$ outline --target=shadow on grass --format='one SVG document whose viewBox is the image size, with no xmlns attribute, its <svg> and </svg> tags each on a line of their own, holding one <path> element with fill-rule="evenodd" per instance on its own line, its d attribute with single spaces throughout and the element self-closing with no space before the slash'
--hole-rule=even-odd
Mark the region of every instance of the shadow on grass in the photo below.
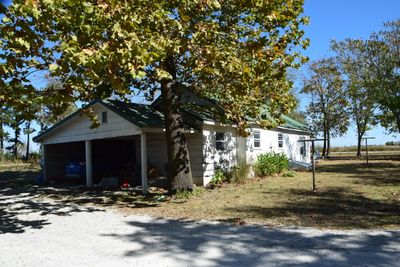
<svg viewBox="0 0 400 267">
<path fill-rule="evenodd" d="M 369 235 L 368 233 L 331 233 L 315 231 L 311 229 L 270 229 L 260 226 L 251 226 L 239 227 L 228 224 L 195 223 L 186 221 L 168 220 L 157 220 L 145 221 L 137 219 L 127 222 L 132 227 L 130 232 L 122 234 L 118 233 L 103 235 L 130 243 L 132 248 L 120 256 L 141 258 L 150 255 L 159 255 L 185 266 L 337 266 L 363 266 L 367 264 L 371 266 L 391 266 L 399 261 L 400 231 L 388 231 Z"/>
<path fill-rule="evenodd" d="M 385 161 L 389 160 L 400 161 L 400 154 L 393 153 L 388 154 L 374 153 L 373 152 L 368 155 L 369 160 L 385 160 Z M 364 153 L 361 157 L 355 157 L 355 151 L 353 155 L 344 155 L 336 154 L 334 153 L 333 155 L 329 156 L 329 160 L 362 160 L 366 161 L 366 157 Z"/>
<path fill-rule="evenodd" d="M 349 178 L 356 179 L 363 184 L 369 184 L 377 186 L 392 185 L 400 185 L 400 165 L 388 162 L 372 162 L 367 167 L 366 163 L 358 162 L 352 162 L 348 163 L 325 165 L 321 165 L 317 166 L 317 172 L 328 172 L 337 173 L 350 174 Z"/>
<path fill-rule="evenodd" d="M 244 214 L 244 216 L 249 217 L 268 219 L 275 219 L 298 225 L 303 225 L 319 227 L 338 228 L 345 228 L 349 229 L 356 228 L 378 228 L 394 226 L 400 227 L 400 203 L 395 201 L 389 202 L 387 201 L 383 202 L 378 200 L 367 198 L 359 193 L 343 188 L 335 188 L 327 190 L 320 190 L 316 192 L 300 189 L 291 189 L 287 196 L 291 201 L 285 201 L 274 207 L 265 207 L 253 205 L 244 206 L 240 206 L 236 208 L 226 208 L 226 211 Z M 267 201 L 269 193 L 265 192 Z M 282 199 L 286 196 L 282 194 Z"/>
<path fill-rule="evenodd" d="M 102 208 L 109 206 L 116 206 L 138 208 L 156 206 L 156 203 L 151 203 L 145 198 L 139 194 L 132 192 L 93 190 L 77 189 L 67 185 L 53 186 L 39 186 L 34 184 L 35 178 L 38 174 L 38 172 L 27 170 L 25 171 L 4 171 L 0 172 L 0 234 L 9 233 L 23 233 L 27 228 L 35 229 L 39 229 L 50 223 L 46 218 L 47 215 L 67 216 L 77 212 L 86 212 L 105 211 Z"/>
</svg>

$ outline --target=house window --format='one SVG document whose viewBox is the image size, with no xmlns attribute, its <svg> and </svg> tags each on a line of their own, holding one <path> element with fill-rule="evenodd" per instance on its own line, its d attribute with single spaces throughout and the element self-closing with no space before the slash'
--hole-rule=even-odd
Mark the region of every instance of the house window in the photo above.
<svg viewBox="0 0 400 267">
<path fill-rule="evenodd" d="M 302 156 L 306 156 L 306 142 L 300 142 L 300 155 Z M 303 141 L 306 139 L 304 137 L 300 137 L 300 140 Z"/>
<path fill-rule="evenodd" d="M 253 144 L 254 148 L 260 148 L 261 146 L 260 131 L 254 131 L 253 134 Z"/>
<path fill-rule="evenodd" d="M 216 144 L 216 150 L 220 151 L 224 151 L 225 149 L 225 134 L 220 132 L 217 132 L 216 135 L 216 141 L 215 146 Z"/>
<path fill-rule="evenodd" d="M 278 146 L 279 148 L 283 148 L 283 134 L 282 133 L 278 133 Z"/>
<path fill-rule="evenodd" d="M 107 112 L 102 112 L 101 117 L 101 122 L 103 123 L 107 123 Z"/>
</svg>

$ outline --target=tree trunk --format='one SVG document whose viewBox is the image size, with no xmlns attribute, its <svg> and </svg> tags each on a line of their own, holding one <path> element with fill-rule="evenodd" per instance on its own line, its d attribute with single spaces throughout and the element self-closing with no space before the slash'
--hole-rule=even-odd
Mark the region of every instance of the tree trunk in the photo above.
<svg viewBox="0 0 400 267">
<path fill-rule="evenodd" d="M 325 157 L 326 157 L 327 153 L 326 155 L 327 147 L 327 134 L 326 127 L 326 123 L 324 120 L 323 127 L 323 139 L 324 137 L 323 143 L 323 147 L 322 156 Z"/>
<path fill-rule="evenodd" d="M 17 160 L 18 154 L 18 145 L 19 135 L 19 131 L 18 129 L 14 129 L 14 141 L 13 154 L 14 160 Z"/>
<path fill-rule="evenodd" d="M 330 153 L 330 132 L 328 129 L 327 134 L 327 144 L 326 157 L 329 157 Z"/>
<path fill-rule="evenodd" d="M 361 145 L 362 139 L 361 139 L 363 135 L 361 127 L 361 123 L 358 119 L 356 122 L 357 130 L 357 152 L 356 156 L 359 157 L 361 156 Z"/>
<path fill-rule="evenodd" d="M 193 188 L 192 172 L 191 172 L 189 152 L 187 146 L 187 141 L 184 126 L 183 119 L 179 109 L 180 107 L 180 92 L 179 83 L 175 81 L 176 72 L 172 56 L 165 61 L 165 67 L 170 74 L 172 75 L 173 79 L 165 79 L 161 81 L 161 95 L 163 103 L 165 122 L 166 136 L 168 159 L 168 171 L 169 189 L 172 193 L 182 189 L 192 190 Z"/>
<path fill-rule="evenodd" d="M 30 119 L 27 123 L 27 142 L 26 140 L 27 144 L 26 151 L 25 160 L 27 161 L 29 160 L 29 156 L 30 142 L 30 130 L 31 122 Z"/>
<path fill-rule="evenodd" d="M 398 113 L 396 119 L 397 119 L 397 123 L 398 133 L 400 133 L 400 113 Z"/>
<path fill-rule="evenodd" d="M 359 135 L 358 133 L 357 148 L 357 152 L 356 156 L 359 157 L 361 156 L 361 149 L 362 135 Z"/>
<path fill-rule="evenodd" d="M 3 126 L 3 122 L 0 122 L 0 135 L 1 133 L 0 140 L 0 162 L 3 162 L 4 152 L 4 137 Z"/>
</svg>

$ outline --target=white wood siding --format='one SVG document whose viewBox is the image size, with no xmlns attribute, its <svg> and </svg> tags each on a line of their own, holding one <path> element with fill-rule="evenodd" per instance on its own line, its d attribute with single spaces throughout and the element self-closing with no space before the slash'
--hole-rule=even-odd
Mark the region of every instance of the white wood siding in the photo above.
<svg viewBox="0 0 400 267">
<path fill-rule="evenodd" d="M 236 128 L 230 127 L 219 126 L 211 125 L 204 125 L 203 132 L 203 185 L 208 184 L 217 169 L 220 169 L 224 171 L 228 171 L 236 165 L 237 159 L 237 143 L 236 136 L 237 138 Z M 218 132 L 225 133 L 225 151 L 218 151 L 216 148 L 216 133 Z"/>
<path fill-rule="evenodd" d="M 310 145 L 306 143 L 306 156 L 301 156 L 300 152 L 300 148 L 302 144 L 297 141 L 302 137 L 309 140 L 310 136 L 308 135 L 302 134 L 287 130 L 281 129 L 277 129 L 269 130 L 258 128 L 252 128 L 252 132 L 253 130 L 260 131 L 260 142 L 261 140 L 260 148 L 254 148 L 253 133 L 248 137 L 246 141 L 246 148 L 247 146 L 246 155 L 247 163 L 254 164 L 256 160 L 258 155 L 262 153 L 274 152 L 279 153 L 285 153 L 289 159 L 297 161 L 310 162 Z M 279 149 L 278 142 L 278 134 L 281 133 L 283 137 L 283 147 Z"/>
<path fill-rule="evenodd" d="M 109 138 L 124 136 L 136 135 L 141 133 L 141 129 L 100 104 L 95 104 L 93 107 L 94 112 L 98 115 L 99 120 L 101 121 L 101 113 L 106 111 L 108 119 L 106 123 L 102 124 L 97 128 L 90 130 L 91 122 L 88 116 L 84 115 L 78 115 L 66 122 L 58 128 L 54 130 L 47 135 L 43 137 L 43 144 L 51 144 L 72 142 L 79 141 Z"/>
<path fill-rule="evenodd" d="M 193 182 L 197 185 L 203 185 L 203 169 L 202 165 L 203 161 L 202 144 L 202 134 L 198 133 L 193 133 L 195 134 L 187 134 L 188 147 L 191 165 L 192 174 L 193 178 Z"/>
<path fill-rule="evenodd" d="M 147 149 L 148 167 L 156 167 L 160 175 L 165 176 L 167 175 L 166 170 L 166 163 L 168 162 L 167 153 L 167 149 L 165 137 L 165 133 L 155 134 L 151 133 L 147 133 Z"/>
<path fill-rule="evenodd" d="M 157 168 L 160 175 L 167 175 L 166 165 L 168 161 L 167 152 L 165 133 L 156 134 L 148 133 L 147 136 L 147 153 L 149 165 Z M 203 185 L 203 173 L 202 164 L 203 160 L 202 147 L 202 138 L 201 134 L 197 133 L 186 133 L 190 160 L 193 179 L 193 182 L 198 185 Z"/>
</svg>

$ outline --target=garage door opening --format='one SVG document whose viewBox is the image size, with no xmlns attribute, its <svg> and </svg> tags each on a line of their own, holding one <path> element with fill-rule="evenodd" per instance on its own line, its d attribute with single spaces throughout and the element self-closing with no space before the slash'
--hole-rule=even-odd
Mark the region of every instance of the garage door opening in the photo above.
<svg viewBox="0 0 400 267">
<path fill-rule="evenodd" d="M 140 135 L 106 139 L 91 140 L 92 173 L 93 185 L 115 187 L 121 185 L 124 181 L 133 186 L 141 185 L 140 139 Z M 86 185 L 86 175 L 85 142 L 69 142 L 71 143 L 53 144 L 44 145 L 46 161 L 46 178 L 49 182 L 82 185 Z"/>
<path fill-rule="evenodd" d="M 65 183 L 82 184 L 85 182 L 84 178 L 85 172 L 84 166 L 85 160 L 85 142 L 71 142 L 69 143 L 53 144 L 49 144 L 44 146 L 45 161 L 46 167 L 46 177 L 49 182 L 61 183 Z M 71 169 L 71 172 L 66 171 L 66 167 L 74 165 L 74 170 Z M 78 170 L 78 166 L 80 166 L 81 170 Z M 70 176 L 67 174 L 71 174 Z"/>
<path fill-rule="evenodd" d="M 118 180 L 118 184 L 126 182 L 133 186 L 139 185 L 141 184 L 140 169 L 140 156 L 138 156 L 138 143 L 140 139 L 134 136 L 130 136 L 132 137 L 110 139 L 94 140 L 92 142 L 92 161 L 93 183 L 96 184 L 109 182 L 115 184 Z"/>
</svg>

